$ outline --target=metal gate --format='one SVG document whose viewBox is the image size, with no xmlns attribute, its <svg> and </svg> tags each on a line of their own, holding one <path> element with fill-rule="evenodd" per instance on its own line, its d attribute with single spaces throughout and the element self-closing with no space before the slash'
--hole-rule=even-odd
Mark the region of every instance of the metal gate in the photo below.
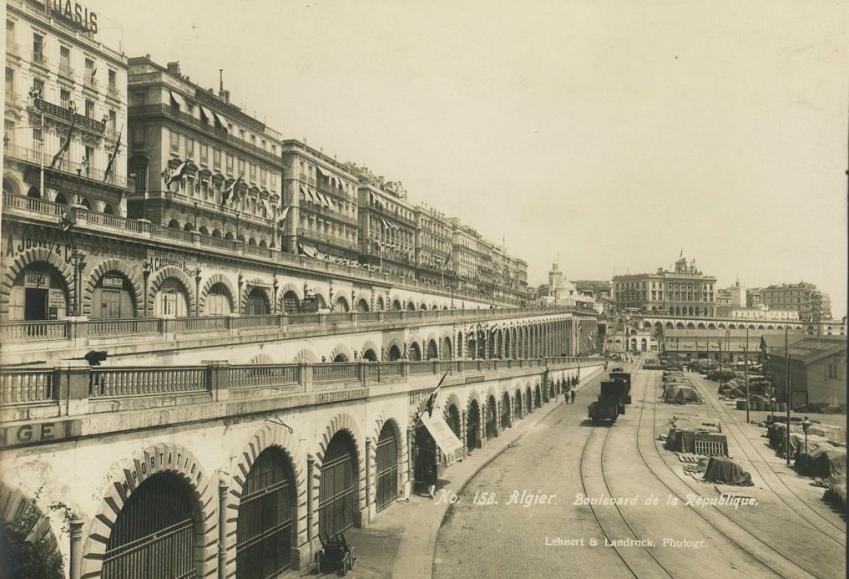
<svg viewBox="0 0 849 579">
<path fill-rule="evenodd" d="M 397 459 L 398 453 L 397 439 L 394 431 L 391 426 L 385 425 L 382 430 L 378 442 L 376 452 L 377 482 L 377 502 L 376 507 L 379 512 L 391 504 L 398 497 L 398 463 Z"/>
<path fill-rule="evenodd" d="M 356 468 L 355 457 L 343 439 L 337 434 L 329 445 L 321 471 L 319 510 L 319 531 L 322 535 L 339 533 L 353 526 L 357 505 Z"/>
<path fill-rule="evenodd" d="M 413 472 L 414 483 L 418 488 L 425 489 L 427 474 L 431 469 L 435 473 L 437 462 L 437 448 L 434 440 L 424 425 L 419 424 L 416 428 L 415 433 L 415 438 L 412 447 L 414 469 Z"/>
<path fill-rule="evenodd" d="M 497 406 L 494 397 L 490 396 L 487 402 L 486 411 L 486 417 L 485 428 L 486 438 L 489 439 L 496 437 L 497 427 L 497 422 L 498 418 L 497 413 Z"/>
<path fill-rule="evenodd" d="M 193 557 L 194 545 L 194 524 L 191 508 L 191 497 L 182 480 L 173 474 L 157 474 L 145 481 L 129 498 L 118 517 L 110 535 L 103 561 L 102 579 L 184 579 L 196 576 Z"/>
<path fill-rule="evenodd" d="M 272 449 L 267 449 L 260 454 L 251 469 L 244 483 L 237 519 L 236 574 L 238 579 L 266 578 L 274 576 L 291 565 L 291 541 L 294 507 L 291 497 L 291 483 L 285 459 Z"/>
</svg>

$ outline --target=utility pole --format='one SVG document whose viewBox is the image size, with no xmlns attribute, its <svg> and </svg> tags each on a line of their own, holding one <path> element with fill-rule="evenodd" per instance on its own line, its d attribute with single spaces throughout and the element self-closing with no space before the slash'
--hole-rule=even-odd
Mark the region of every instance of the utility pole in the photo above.
<svg viewBox="0 0 849 579">
<path fill-rule="evenodd" d="M 721 337 L 718 341 L 718 361 L 719 383 L 719 390 L 721 393 L 723 386 L 723 379 L 722 356 L 722 341 Z"/>
<path fill-rule="evenodd" d="M 786 393 L 786 434 L 785 447 L 786 463 L 788 467 L 790 464 L 790 399 L 791 391 L 790 368 L 789 338 L 788 335 L 788 325 L 785 323 L 785 351 Z"/>
<path fill-rule="evenodd" d="M 744 362 L 745 364 L 744 369 L 745 381 L 746 403 L 746 412 L 747 424 L 750 423 L 750 397 L 749 392 L 748 369 L 749 362 L 748 353 L 748 341 L 749 337 L 748 330 L 748 326 L 746 326 L 746 330 L 744 350 Z"/>
</svg>

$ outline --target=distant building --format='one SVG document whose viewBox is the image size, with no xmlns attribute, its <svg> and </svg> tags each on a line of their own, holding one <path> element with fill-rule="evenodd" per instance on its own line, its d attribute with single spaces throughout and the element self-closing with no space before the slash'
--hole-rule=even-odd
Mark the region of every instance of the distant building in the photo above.
<svg viewBox="0 0 849 579">
<path fill-rule="evenodd" d="M 614 276 L 612 286 L 614 302 L 618 310 L 634 310 L 644 313 L 694 317 L 712 317 L 716 315 L 717 304 L 715 287 L 717 278 L 704 274 L 695 267 L 695 261 L 682 257 L 677 260 L 673 272 L 659 267 L 656 273 L 633 274 Z"/>
<path fill-rule="evenodd" d="M 846 407 L 846 389 L 847 345 L 844 337 L 828 336 L 815 337 L 809 336 L 790 343 L 789 350 L 789 367 L 790 373 L 791 405 L 792 409 L 800 409 L 804 406 L 818 410 L 824 407 L 838 407 L 845 411 Z M 786 401 L 786 384 L 788 357 L 780 336 L 775 336 L 774 340 L 782 344 L 778 347 L 773 346 L 766 358 L 766 367 L 776 386 L 775 397 L 778 402 Z"/>
<path fill-rule="evenodd" d="M 748 288 L 746 291 L 746 299 L 747 307 L 759 307 L 762 303 L 762 290 L 759 288 Z"/>
<path fill-rule="evenodd" d="M 559 268 L 559 263 L 554 263 L 549 273 L 549 283 L 539 286 L 536 293 L 537 302 L 546 305 L 570 306 L 585 309 L 596 309 L 596 304 L 594 296 L 579 292 L 575 283 L 565 280 L 564 274 Z"/>
<path fill-rule="evenodd" d="M 761 302 L 771 309 L 792 309 L 797 311 L 802 322 L 812 322 L 817 323 L 831 320 L 831 308 L 829 296 L 820 290 L 813 284 L 805 282 L 800 282 L 795 284 L 772 285 L 761 289 Z"/>
</svg>

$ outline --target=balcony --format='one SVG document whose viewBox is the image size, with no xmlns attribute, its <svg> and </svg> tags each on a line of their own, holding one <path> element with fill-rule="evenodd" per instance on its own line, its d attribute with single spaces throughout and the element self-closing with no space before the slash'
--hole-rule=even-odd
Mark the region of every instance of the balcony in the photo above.
<svg viewBox="0 0 849 579">
<path fill-rule="evenodd" d="M 83 128 L 93 132 L 103 134 L 106 129 L 106 125 L 102 122 L 71 111 L 69 107 L 70 103 L 65 103 L 61 106 L 41 99 L 34 99 L 35 110 L 40 111 L 53 118 L 61 120 L 67 123 L 75 122 L 75 126 Z"/>
<path fill-rule="evenodd" d="M 55 179 L 56 174 L 62 174 L 75 180 L 79 178 L 86 182 L 94 182 L 97 186 L 105 183 L 122 188 L 127 188 L 127 177 L 115 175 L 118 167 L 114 167 L 109 177 L 105 179 L 105 170 L 85 166 L 69 159 L 67 153 L 59 163 L 53 168 L 48 167 L 53 156 L 45 152 L 43 157 L 40 149 L 31 149 L 11 144 L 7 144 L 4 148 L 4 156 L 13 159 L 25 162 L 39 168 L 42 162 L 45 164 L 45 178 L 50 179 Z"/>
<path fill-rule="evenodd" d="M 185 123 L 205 133 L 209 136 L 241 149 L 246 152 L 262 159 L 279 167 L 282 162 L 282 158 L 272 153 L 228 133 L 226 129 L 208 124 L 201 120 L 167 105 L 138 105 L 129 107 L 128 114 L 130 118 L 149 115 L 155 116 L 161 115 L 174 120 Z"/>
<path fill-rule="evenodd" d="M 185 249 L 195 247 L 206 248 L 228 255 L 245 257 L 244 246 L 241 242 L 210 237 L 198 233 L 173 229 L 153 224 L 145 220 L 130 219 L 93 212 L 80 207 L 69 207 L 40 199 L 32 199 L 24 196 L 4 193 L 3 200 L 6 216 L 10 217 L 17 213 L 30 218 L 43 217 L 45 222 L 56 224 L 57 218 L 69 211 L 77 227 L 101 233 L 106 229 L 113 238 L 124 235 L 136 240 L 140 238 L 154 240 L 162 244 L 170 244 Z M 457 299 L 479 299 L 480 294 L 443 284 L 437 285 L 421 283 L 397 276 L 368 270 L 354 265 L 346 265 L 301 255 L 296 255 L 269 248 L 257 248 L 246 253 L 254 259 L 273 264 L 278 264 L 308 273 L 320 272 L 359 281 L 390 281 L 400 289 L 428 292 L 445 296 L 452 295 Z M 7 150 L 14 149 L 9 156 L 37 165 L 39 158 L 38 151 L 7 145 Z M 298 233 L 305 238 L 323 244 L 327 238 L 299 227 Z M 334 244 L 349 251 L 356 251 L 356 243 L 333 236 Z M 450 278 L 452 272 L 446 272 L 446 279 Z"/>
</svg>

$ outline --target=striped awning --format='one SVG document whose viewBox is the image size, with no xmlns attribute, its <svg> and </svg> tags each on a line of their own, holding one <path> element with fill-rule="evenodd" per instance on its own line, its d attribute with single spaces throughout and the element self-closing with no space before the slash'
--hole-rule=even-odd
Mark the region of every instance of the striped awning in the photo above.
<svg viewBox="0 0 849 579">
<path fill-rule="evenodd" d="M 181 108 L 184 112 L 186 109 L 186 104 L 182 96 L 178 93 L 172 90 L 170 92 L 171 100 Z"/>
</svg>

